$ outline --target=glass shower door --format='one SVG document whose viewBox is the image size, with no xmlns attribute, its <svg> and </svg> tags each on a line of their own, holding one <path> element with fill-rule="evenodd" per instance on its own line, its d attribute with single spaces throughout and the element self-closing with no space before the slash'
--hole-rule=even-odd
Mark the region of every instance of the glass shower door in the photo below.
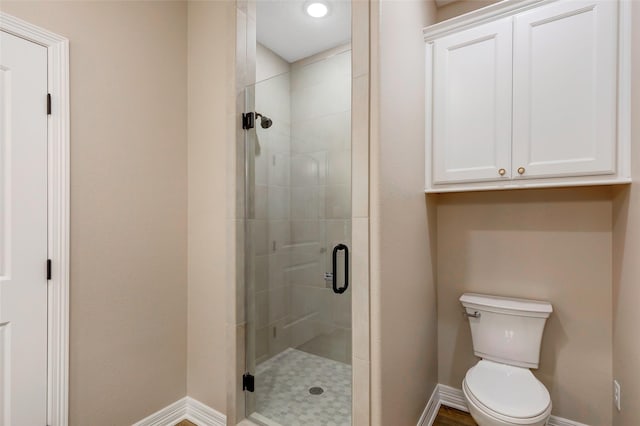
<svg viewBox="0 0 640 426">
<path fill-rule="evenodd" d="M 255 392 L 247 392 L 246 415 L 256 422 L 268 425 L 351 425 L 351 288 L 349 263 L 351 244 L 351 153 L 350 127 L 351 83 L 350 50 L 345 51 L 305 65 L 292 64 L 289 71 L 262 81 L 247 89 L 246 100 L 253 115 L 254 126 L 246 132 L 246 233 L 245 256 L 247 324 L 247 370 L 254 376 Z"/>
</svg>

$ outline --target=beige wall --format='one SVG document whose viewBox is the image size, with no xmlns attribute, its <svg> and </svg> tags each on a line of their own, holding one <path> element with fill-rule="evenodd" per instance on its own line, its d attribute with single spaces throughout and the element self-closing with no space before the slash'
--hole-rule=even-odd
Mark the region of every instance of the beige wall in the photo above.
<svg viewBox="0 0 640 426">
<path fill-rule="evenodd" d="M 441 7 L 437 9 L 436 21 L 440 22 L 465 13 L 490 5 L 501 0 L 459 0 Z"/>
<path fill-rule="evenodd" d="M 633 55 L 632 62 L 632 162 L 633 184 L 617 191 L 613 206 L 613 304 L 614 308 L 613 329 L 613 375 L 621 384 L 621 413 L 614 409 L 613 424 L 617 426 L 630 426 L 640 424 L 640 408 L 637 403 L 640 399 L 640 340 L 638 336 L 638 324 L 640 324 L 640 311 L 636 303 L 640 300 L 640 187 L 638 181 L 640 176 L 640 6 L 637 2 L 632 2 Z"/>
<path fill-rule="evenodd" d="M 187 171 L 186 144 L 186 70 L 187 8 L 184 2 L 21 2 L 2 1 L 1 10 L 69 38 L 71 55 L 71 285 L 70 328 L 70 422 L 72 426 L 130 424 L 184 396 L 186 392 L 186 331 L 187 285 L 186 281 Z"/>
<path fill-rule="evenodd" d="M 555 415 L 592 425 L 611 425 L 611 362 L 612 317 L 611 278 L 612 270 L 611 197 L 609 187 L 600 187 L 450 194 L 438 196 L 438 359 L 440 383 L 460 388 L 466 371 L 479 360 L 474 356 L 468 322 L 461 315 L 460 295 L 465 292 L 473 292 L 551 301 L 554 311 L 547 323 L 543 337 L 540 366 L 534 373 L 550 391 Z"/>
<path fill-rule="evenodd" d="M 227 364 L 226 331 L 227 315 L 235 315 L 235 310 L 228 305 L 227 283 L 234 271 L 235 251 L 233 226 L 235 222 L 235 185 L 230 181 L 235 171 L 228 159 L 236 156 L 232 141 L 235 137 L 235 86 L 234 81 L 235 19 L 235 1 L 191 1 L 188 5 L 188 157 L 189 164 L 188 237 L 188 363 L 187 392 L 190 397 L 195 398 L 221 412 L 227 413 L 227 373 L 234 374 L 234 368 Z"/>
<path fill-rule="evenodd" d="M 372 70 L 372 101 L 374 105 L 372 124 L 378 128 L 372 131 L 371 212 L 372 278 L 372 425 L 416 425 L 437 382 L 435 259 L 435 209 L 432 200 L 425 201 L 424 186 L 424 43 L 420 35 L 424 26 L 435 21 L 435 8 L 433 2 L 417 1 L 383 1 L 373 9 L 372 35 L 379 37 L 371 62 L 380 68 Z"/>
</svg>

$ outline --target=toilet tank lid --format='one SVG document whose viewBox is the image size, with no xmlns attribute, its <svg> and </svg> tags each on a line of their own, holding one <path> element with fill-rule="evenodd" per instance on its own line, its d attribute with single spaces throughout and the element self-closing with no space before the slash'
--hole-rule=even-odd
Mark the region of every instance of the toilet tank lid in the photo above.
<svg viewBox="0 0 640 426">
<path fill-rule="evenodd" d="M 459 299 L 462 304 L 470 304 L 495 308 L 510 310 L 529 312 L 550 313 L 553 311 L 552 306 L 549 302 L 543 301 L 524 299 L 512 298 L 472 293 L 465 293 Z"/>
</svg>

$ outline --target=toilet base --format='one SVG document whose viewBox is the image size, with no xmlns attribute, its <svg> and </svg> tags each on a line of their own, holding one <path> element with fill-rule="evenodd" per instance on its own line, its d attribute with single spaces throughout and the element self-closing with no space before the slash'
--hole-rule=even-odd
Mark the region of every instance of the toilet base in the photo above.
<svg viewBox="0 0 640 426">
<path fill-rule="evenodd" d="M 466 383 L 463 381 L 462 389 L 470 414 L 479 426 L 545 426 L 547 423 L 550 416 L 550 408 L 549 412 L 535 418 L 529 419 L 513 419 L 513 421 L 508 421 L 496 418 L 488 413 L 478 406 L 468 394 L 468 390 L 466 388 Z"/>
</svg>

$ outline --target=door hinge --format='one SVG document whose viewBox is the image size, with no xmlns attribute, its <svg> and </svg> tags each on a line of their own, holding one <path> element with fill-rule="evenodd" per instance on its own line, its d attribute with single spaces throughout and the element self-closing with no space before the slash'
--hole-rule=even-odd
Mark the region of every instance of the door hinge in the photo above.
<svg viewBox="0 0 640 426">
<path fill-rule="evenodd" d="M 51 280 L 52 276 L 52 263 L 51 259 L 47 259 L 47 280 Z"/>
<path fill-rule="evenodd" d="M 255 117 L 253 112 L 248 112 L 250 113 L 243 113 L 242 116 L 242 128 L 246 130 L 254 128 L 255 124 Z"/>
<path fill-rule="evenodd" d="M 245 373 L 242 377 L 242 383 L 243 391 L 254 392 L 255 388 L 255 380 L 254 376 L 249 373 Z"/>
<path fill-rule="evenodd" d="M 52 108 L 51 99 L 51 94 L 47 94 L 47 115 L 51 115 Z"/>
</svg>

